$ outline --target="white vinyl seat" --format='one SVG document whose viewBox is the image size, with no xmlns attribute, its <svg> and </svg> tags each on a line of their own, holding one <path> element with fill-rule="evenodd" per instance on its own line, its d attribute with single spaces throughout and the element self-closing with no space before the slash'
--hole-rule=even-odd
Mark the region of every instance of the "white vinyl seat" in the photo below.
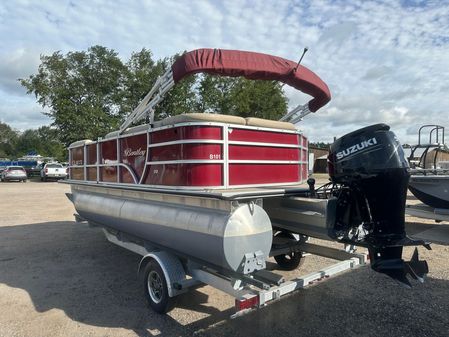
<svg viewBox="0 0 449 337">
<path fill-rule="evenodd" d="M 154 122 L 154 127 L 159 127 L 183 123 L 196 122 L 211 122 L 231 124 L 244 125 L 246 122 L 244 118 L 237 116 L 219 114 L 205 113 L 187 113 L 168 117 L 160 121 Z"/>
<path fill-rule="evenodd" d="M 149 128 L 149 124 L 143 124 L 145 125 L 140 125 L 128 128 L 122 133 L 123 135 L 128 134 L 139 133 L 137 132 L 147 131 Z M 118 129 L 117 131 L 113 131 L 105 135 L 107 136 L 103 137 L 106 139 L 112 138 L 116 138 L 120 135 L 120 131 Z"/>
<path fill-rule="evenodd" d="M 144 125 L 140 125 L 128 128 L 122 133 L 125 134 L 129 134 L 138 133 L 144 131 L 148 131 L 149 127 L 149 124 L 142 124 Z"/>
<path fill-rule="evenodd" d="M 92 143 L 93 143 L 93 141 L 89 139 L 83 139 L 85 140 L 80 140 L 72 143 L 68 146 L 71 148 L 72 147 L 76 147 L 81 146 L 88 145 Z"/>
<path fill-rule="evenodd" d="M 296 130 L 294 124 L 287 122 L 276 121 L 265 119 L 258 118 L 254 117 L 249 117 L 245 119 L 246 121 L 246 125 L 251 126 L 269 128 L 288 130 Z"/>
</svg>

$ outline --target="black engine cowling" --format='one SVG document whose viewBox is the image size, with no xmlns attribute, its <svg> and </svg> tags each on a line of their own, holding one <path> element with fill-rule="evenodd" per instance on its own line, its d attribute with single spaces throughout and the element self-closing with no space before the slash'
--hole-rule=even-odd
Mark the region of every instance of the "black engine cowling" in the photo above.
<svg viewBox="0 0 449 337">
<path fill-rule="evenodd" d="M 376 241 L 386 241 L 399 240 L 405 237 L 404 217 L 407 188 L 409 177 L 409 167 L 400 144 L 388 126 L 384 124 L 377 124 L 356 131 L 346 135 L 337 140 L 331 147 L 329 157 L 329 174 L 333 182 L 347 187 L 352 194 L 357 194 L 355 202 L 359 201 L 360 219 L 365 222 L 365 227 L 370 226 L 372 245 L 376 244 Z M 338 218 L 344 217 L 348 210 L 341 206 L 339 210 Z M 343 203 L 351 205 L 348 200 L 342 200 Z M 353 221 L 359 220 L 351 217 Z"/>
<path fill-rule="evenodd" d="M 412 240 L 405 235 L 405 206 L 408 181 L 410 176 L 409 167 L 400 144 L 388 125 L 382 124 L 376 124 L 350 133 L 336 140 L 330 149 L 328 160 L 329 175 L 333 184 L 340 186 L 337 190 L 337 217 L 334 229 L 330 234 L 333 238 L 342 242 L 368 247 L 370 254 L 372 268 L 377 271 L 385 273 L 407 284 L 406 274 L 409 273 L 415 278 L 421 279 L 428 270 L 426 261 L 418 261 L 417 250 L 412 261 L 405 263 L 402 259 L 402 246 L 426 244 L 422 241 Z"/>
</svg>

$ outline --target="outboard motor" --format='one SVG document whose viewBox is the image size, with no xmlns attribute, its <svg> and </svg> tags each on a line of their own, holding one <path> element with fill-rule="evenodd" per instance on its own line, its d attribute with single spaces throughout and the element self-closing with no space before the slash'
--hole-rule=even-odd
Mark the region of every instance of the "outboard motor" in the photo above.
<svg viewBox="0 0 449 337">
<path fill-rule="evenodd" d="M 350 133 L 335 141 L 331 147 L 328 159 L 329 172 L 333 186 L 339 186 L 334 194 L 337 198 L 337 217 L 335 226 L 330 235 L 337 241 L 368 247 L 369 251 L 372 269 L 384 273 L 405 284 L 411 285 L 406 277 L 409 273 L 413 278 L 422 281 L 424 276 L 429 270 L 426 261 L 419 261 L 417 248 L 410 262 L 404 262 L 402 255 L 403 246 L 423 245 L 430 249 L 429 245 L 423 241 L 407 238 L 405 231 L 405 206 L 408 181 L 410 176 L 409 167 L 400 144 L 388 125 L 382 124 L 376 124 Z"/>
</svg>

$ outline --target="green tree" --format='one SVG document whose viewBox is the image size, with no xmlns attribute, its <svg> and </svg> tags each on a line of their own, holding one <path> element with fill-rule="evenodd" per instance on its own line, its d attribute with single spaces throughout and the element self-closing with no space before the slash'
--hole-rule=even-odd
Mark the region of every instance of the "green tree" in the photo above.
<svg viewBox="0 0 449 337">
<path fill-rule="evenodd" d="M 311 142 L 310 141 L 309 146 L 312 146 L 318 148 L 329 149 L 331 145 L 331 143 L 321 142 Z"/>
<path fill-rule="evenodd" d="M 270 81 L 264 81 L 260 80 L 256 81 L 242 78 L 238 78 L 230 93 L 231 99 L 233 103 L 232 114 L 244 117 L 254 117 L 277 120 L 287 112 L 287 99 L 282 90 L 281 86 L 278 82 Z"/>
<path fill-rule="evenodd" d="M 236 83 L 236 78 L 223 77 L 206 74 L 201 78 L 198 90 L 199 97 L 198 102 L 198 110 L 202 112 L 215 112 L 225 114 L 232 114 L 234 105 L 231 95 L 232 90 Z"/>
<path fill-rule="evenodd" d="M 54 128 L 47 126 L 43 126 L 39 128 L 38 127 L 37 131 L 41 144 L 41 155 L 50 157 L 54 157 L 57 161 L 63 162 L 68 160 L 68 152 L 65 146 L 59 139 L 60 134 L 58 130 Z"/>
<path fill-rule="evenodd" d="M 16 145 L 18 138 L 18 132 L 14 130 L 8 125 L 0 122 L 0 157 L 6 158 L 10 158 L 16 156 Z"/>
<path fill-rule="evenodd" d="M 72 142 L 81 139 L 96 139 L 113 130 L 117 130 L 127 115 L 131 113 L 157 80 L 180 54 L 154 61 L 151 51 L 145 48 L 131 55 L 130 59 L 125 64 L 121 61 L 116 52 L 101 46 L 94 46 L 85 51 L 70 52 L 64 55 L 57 51 L 49 56 L 41 56 L 41 63 L 36 74 L 20 80 L 22 85 L 26 87 L 29 93 L 35 95 L 38 103 L 47 109 L 45 113 L 53 120 L 53 124 L 59 133 L 59 138 L 66 146 Z M 190 76 L 185 78 L 166 94 L 165 98 L 155 109 L 156 120 L 172 115 L 190 112 L 210 112 L 237 115 L 245 117 L 254 116 L 262 118 L 277 119 L 287 111 L 287 100 L 281 86 L 273 81 L 250 81 L 243 78 L 227 78 L 205 74 L 200 76 Z"/>
<path fill-rule="evenodd" d="M 59 132 L 55 129 L 47 126 L 43 126 L 37 129 L 29 129 L 23 132 L 18 138 L 15 151 L 18 157 L 23 156 L 31 152 L 35 152 L 46 157 L 53 157 L 60 161 L 67 161 L 67 152 L 65 146 L 58 140 Z"/>
<path fill-rule="evenodd" d="M 37 130 L 30 129 L 25 131 L 19 136 L 16 147 L 17 158 L 18 157 L 25 155 L 31 152 L 35 152 L 41 154 L 41 141 L 38 134 Z"/>
<path fill-rule="evenodd" d="M 188 76 L 175 85 L 165 96 L 162 102 L 156 106 L 155 113 L 156 120 L 164 118 L 168 116 L 178 115 L 184 113 L 195 112 L 197 107 L 197 94 L 195 89 L 197 76 Z M 170 58 L 165 58 L 162 60 L 163 66 L 163 71 L 164 73 L 181 54 L 177 54 Z"/>
<path fill-rule="evenodd" d="M 125 67 L 115 52 L 104 47 L 94 46 L 85 51 L 68 53 L 64 56 L 60 52 L 56 52 L 49 56 L 41 56 L 41 63 L 38 69 L 38 73 L 26 79 L 21 79 L 21 84 L 26 87 L 29 93 L 34 93 L 39 104 L 50 109 L 45 114 L 53 119 L 53 124 L 60 131 L 61 139 L 66 145 L 81 138 L 88 138 L 95 139 L 117 128 L 124 115 L 120 104 L 123 100 L 123 92 Z"/>
<path fill-rule="evenodd" d="M 123 100 L 120 104 L 123 112 L 127 115 L 133 111 L 140 101 L 148 92 L 156 81 L 158 77 L 163 74 L 165 68 L 167 67 L 166 60 L 162 60 L 154 61 L 151 51 L 144 48 L 139 52 L 132 53 L 130 58 L 126 64 L 125 79 L 123 90 Z"/>
<path fill-rule="evenodd" d="M 205 75 L 200 82 L 199 89 L 199 109 L 204 112 L 213 112 L 236 115 L 244 117 L 256 117 L 277 120 L 287 112 L 287 99 L 279 83 L 273 81 L 249 80 L 240 77 L 236 78 L 221 77 L 210 75 Z"/>
</svg>

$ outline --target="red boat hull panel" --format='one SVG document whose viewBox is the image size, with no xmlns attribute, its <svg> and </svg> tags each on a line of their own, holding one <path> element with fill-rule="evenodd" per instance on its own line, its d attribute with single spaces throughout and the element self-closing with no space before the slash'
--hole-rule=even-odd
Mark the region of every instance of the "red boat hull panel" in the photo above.
<svg viewBox="0 0 449 337">
<path fill-rule="evenodd" d="M 299 166 L 296 164 L 289 165 L 267 164 L 231 164 L 229 170 L 229 182 L 231 186 L 265 184 L 282 184 L 299 182 Z"/>
<path fill-rule="evenodd" d="M 300 153 L 298 148 L 266 147 L 268 146 L 251 146 L 233 145 L 229 145 L 229 159 L 232 160 L 283 160 L 300 161 Z"/>
<path fill-rule="evenodd" d="M 214 187 L 223 185 L 222 165 L 218 164 L 163 164 L 161 165 L 150 165 L 145 181 L 145 184 L 152 185 L 177 186 L 188 186 L 197 187 L 210 186 Z"/>
<path fill-rule="evenodd" d="M 198 159 L 199 160 L 203 159 L 205 160 L 218 159 L 222 159 L 222 145 L 218 144 L 177 144 L 171 145 L 150 148 L 150 161 L 161 161 Z"/>
<path fill-rule="evenodd" d="M 222 140 L 222 128 L 219 126 L 181 126 L 177 127 L 168 128 L 152 132 L 150 142 L 152 144 L 174 141 L 185 140 L 192 140 L 196 139 L 203 140 Z"/>
<path fill-rule="evenodd" d="M 295 145 L 299 145 L 299 135 L 295 133 L 286 133 L 256 130 L 252 129 L 247 129 L 235 128 L 231 129 L 228 136 L 230 141 L 256 142 L 269 143 L 274 143 Z"/>
</svg>

